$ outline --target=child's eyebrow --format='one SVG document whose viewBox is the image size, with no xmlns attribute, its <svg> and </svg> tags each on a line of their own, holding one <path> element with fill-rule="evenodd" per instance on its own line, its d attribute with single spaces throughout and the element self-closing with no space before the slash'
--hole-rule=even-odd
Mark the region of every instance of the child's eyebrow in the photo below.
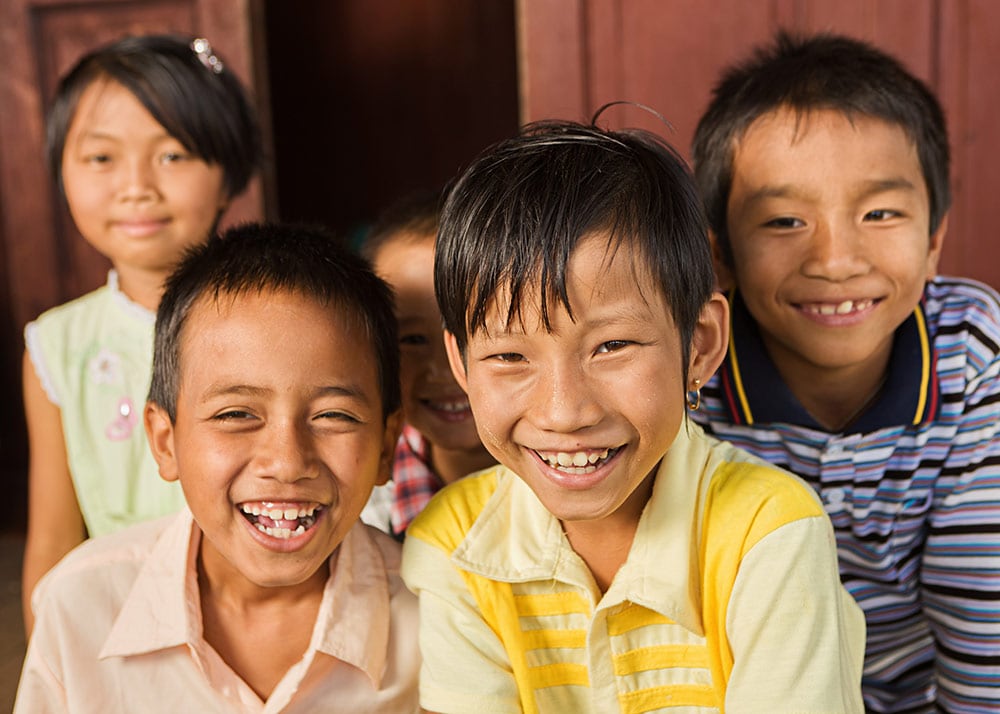
<svg viewBox="0 0 1000 714">
<path fill-rule="evenodd" d="M 859 197 L 867 197 L 887 192 L 900 190 L 905 191 L 912 191 L 918 189 L 913 183 L 904 177 L 891 177 L 887 178 L 873 180 L 866 183 L 859 192 Z"/>
<path fill-rule="evenodd" d="M 900 176 L 874 179 L 864 182 L 856 194 L 857 198 L 866 198 L 879 194 L 898 190 L 907 191 L 913 191 L 918 188 L 909 180 Z M 793 184 L 764 185 L 749 193 L 744 200 L 744 205 L 751 205 L 768 199 L 783 198 L 809 197 L 801 188 Z"/>
<path fill-rule="evenodd" d="M 274 389 L 252 385 L 240 384 L 224 384 L 211 387 L 202 395 L 202 399 L 207 401 L 214 398 L 230 396 L 267 397 L 274 393 Z M 369 401 L 368 396 L 359 386 L 352 384 L 344 385 L 325 385 L 317 387 L 314 391 L 315 396 L 325 396 L 344 397 L 357 399 L 366 403 Z"/>
</svg>

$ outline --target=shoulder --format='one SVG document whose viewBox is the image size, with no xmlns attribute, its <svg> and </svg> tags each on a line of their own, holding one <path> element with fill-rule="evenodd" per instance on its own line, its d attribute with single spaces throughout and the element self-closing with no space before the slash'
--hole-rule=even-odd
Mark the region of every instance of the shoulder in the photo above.
<svg viewBox="0 0 1000 714">
<path fill-rule="evenodd" d="M 42 313 L 35 321 L 31 322 L 29 326 L 37 325 L 39 329 L 50 329 L 58 325 L 70 326 L 82 316 L 96 310 L 100 310 L 106 302 L 110 300 L 111 293 L 110 288 L 106 285 L 79 297 L 49 309 Z"/>
<path fill-rule="evenodd" d="M 971 279 L 942 276 L 938 276 L 927 284 L 925 291 L 924 310 L 933 332 L 953 332 L 964 327 L 980 331 L 992 338 L 1000 338 L 1000 294 L 991 287 Z"/>
<path fill-rule="evenodd" d="M 89 607 L 114 608 L 121 604 L 164 531 L 173 524 L 177 516 L 176 514 L 132 526 L 111 534 L 91 538 L 73 550 L 41 579 L 32 596 L 33 607 L 37 612 L 44 608 L 68 609 L 78 613 L 81 605 Z"/>
<path fill-rule="evenodd" d="M 807 518 L 826 516 L 823 507 L 813 489 L 797 476 L 726 442 L 722 442 L 711 436 L 705 435 L 712 448 L 712 475 L 706 491 L 704 518 L 706 527 L 722 527 L 728 530 L 736 528 L 758 532 L 758 537 L 786 524 Z"/>
<path fill-rule="evenodd" d="M 412 537 L 439 546 L 450 552 L 461 542 L 479 516 L 486 504 L 495 493 L 504 468 L 497 466 L 463 478 L 447 486 L 436 494 L 407 529 L 407 539 Z"/>
</svg>

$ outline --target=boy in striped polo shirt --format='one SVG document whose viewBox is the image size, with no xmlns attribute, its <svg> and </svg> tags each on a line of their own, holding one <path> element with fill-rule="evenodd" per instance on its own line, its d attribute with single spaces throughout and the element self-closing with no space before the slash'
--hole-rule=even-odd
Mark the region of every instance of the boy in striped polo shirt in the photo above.
<svg viewBox="0 0 1000 714">
<path fill-rule="evenodd" d="M 444 206 L 435 258 L 435 289 L 446 327 L 445 342 L 452 369 L 468 396 L 483 443 L 501 464 L 446 486 L 411 524 L 404 547 L 403 579 L 420 598 L 421 706 L 433 712 L 723 712 L 859 712 L 864 631 L 861 613 L 839 582 L 832 528 L 815 494 L 792 475 L 710 437 L 685 418 L 685 404 L 697 405 L 700 384 L 716 370 L 725 352 L 729 306 L 713 288 L 711 255 L 693 181 L 673 150 L 648 133 L 560 122 L 535 125 L 488 150 L 460 178 Z"/>
<path fill-rule="evenodd" d="M 1000 382 L 1000 310 L 996 291 L 969 280 L 935 277 L 950 204 L 948 142 L 943 112 L 931 92 L 895 60 L 865 43 L 828 34 L 801 39 L 779 34 L 774 44 L 724 73 L 693 140 L 695 171 L 711 226 L 719 285 L 730 292 L 731 320 L 730 351 L 719 372 L 706 386 L 700 412 L 694 416 L 708 431 L 802 476 L 819 492 L 836 530 L 842 580 L 866 613 L 868 635 L 863 690 L 867 709 L 877 712 L 980 712 L 1000 709 Z"/>
</svg>

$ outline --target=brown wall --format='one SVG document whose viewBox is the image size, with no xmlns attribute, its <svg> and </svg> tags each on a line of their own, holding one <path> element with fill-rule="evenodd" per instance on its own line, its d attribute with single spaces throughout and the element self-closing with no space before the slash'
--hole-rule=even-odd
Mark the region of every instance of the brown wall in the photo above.
<svg viewBox="0 0 1000 714">
<path fill-rule="evenodd" d="M 688 157 L 691 137 L 720 68 L 744 56 L 751 47 L 769 38 L 778 27 L 799 31 L 833 30 L 868 39 L 899 58 L 938 93 L 948 116 L 953 157 L 954 202 L 940 271 L 977 278 L 1000 289 L 1000 243 L 994 230 L 996 195 L 1000 188 L 1000 85 L 1000 4 L 994 0 L 639 0 L 518 0 L 522 119 L 529 120 L 552 117 L 589 118 L 595 109 L 611 100 L 628 100 L 648 105 L 666 117 L 675 129 L 672 133 L 649 114 L 633 108 L 614 109 L 607 117 L 611 126 L 640 126 L 662 134 Z"/>
<path fill-rule="evenodd" d="M 438 188 L 487 145 L 516 132 L 518 122 L 514 11 L 513 0 L 402 0 L 314 2 L 310 0 L 285 0 L 267 3 L 267 28 L 279 213 L 284 220 L 319 221 L 355 238 L 378 211 L 407 192 Z"/>
</svg>

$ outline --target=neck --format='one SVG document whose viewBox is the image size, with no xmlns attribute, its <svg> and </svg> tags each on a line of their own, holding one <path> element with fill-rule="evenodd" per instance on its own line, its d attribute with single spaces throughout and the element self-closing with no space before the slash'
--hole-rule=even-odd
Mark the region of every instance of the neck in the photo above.
<svg viewBox="0 0 1000 714">
<path fill-rule="evenodd" d="M 137 269 L 115 266 L 118 277 L 119 290 L 129 299 L 152 312 L 156 311 L 162 295 L 167 274 L 160 271 L 146 271 Z"/>
<path fill-rule="evenodd" d="M 442 448 L 431 444 L 429 454 L 431 467 L 445 484 L 449 484 L 471 473 L 488 467 L 496 463 L 494 457 L 483 447 L 470 450 L 462 449 L 455 450 Z"/>
<path fill-rule="evenodd" d="M 571 546 L 589 568 L 601 593 L 606 593 L 619 569 L 627 560 L 643 510 L 651 497 L 658 465 L 614 513 L 598 520 L 586 521 L 561 521 L 563 530 Z"/>
<path fill-rule="evenodd" d="M 887 358 L 881 369 L 871 369 L 867 364 L 864 370 L 841 370 L 836 373 L 821 373 L 816 375 L 814 379 L 795 384 L 787 382 L 793 393 L 810 415 L 829 432 L 838 432 L 848 427 L 876 401 L 884 385 L 887 375 Z"/>
<path fill-rule="evenodd" d="M 203 638 L 229 666 L 262 700 L 266 701 L 289 669 L 304 656 L 309 646 L 322 601 L 328 569 L 323 566 L 304 583 L 290 587 L 263 588 L 216 571 L 210 558 L 205 558 L 203 550 L 198 562 L 198 579 Z"/>
</svg>

